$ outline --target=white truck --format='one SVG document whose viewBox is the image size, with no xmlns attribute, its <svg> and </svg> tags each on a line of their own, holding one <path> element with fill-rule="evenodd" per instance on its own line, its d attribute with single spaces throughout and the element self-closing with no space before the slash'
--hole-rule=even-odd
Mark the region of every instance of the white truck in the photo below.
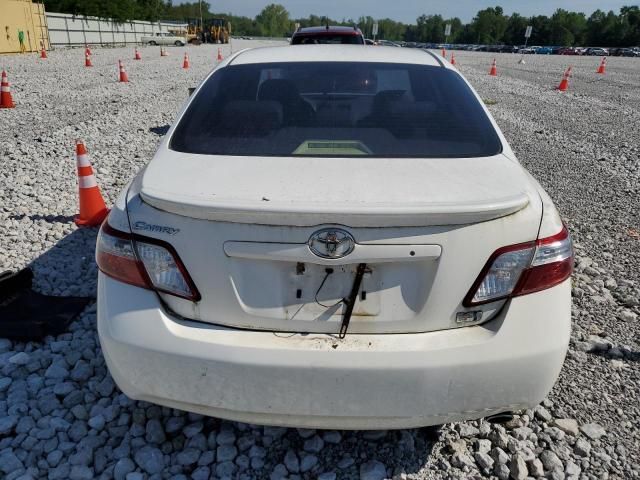
<svg viewBox="0 0 640 480">
<path fill-rule="evenodd" d="M 141 42 L 145 44 L 152 45 L 171 45 L 182 46 L 186 45 L 187 41 L 186 37 L 177 35 L 167 32 L 157 32 L 152 35 L 148 36 L 141 36 Z"/>
</svg>

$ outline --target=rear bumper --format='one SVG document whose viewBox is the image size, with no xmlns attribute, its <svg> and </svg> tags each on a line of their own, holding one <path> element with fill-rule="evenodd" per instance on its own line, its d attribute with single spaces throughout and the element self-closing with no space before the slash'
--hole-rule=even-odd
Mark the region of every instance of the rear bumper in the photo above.
<svg viewBox="0 0 640 480">
<path fill-rule="evenodd" d="M 109 369 L 119 387 L 130 397 L 212 416 L 250 423 L 303 427 L 349 429 L 409 428 L 476 418 L 499 412 L 534 406 L 546 396 L 557 378 L 566 353 L 570 330 L 570 280 L 549 290 L 511 300 L 497 318 L 481 326 L 419 334 L 348 335 L 343 341 L 329 335 L 276 334 L 268 332 L 244 331 L 178 320 L 166 314 L 154 293 L 117 282 L 100 273 L 98 293 L 98 327 L 101 344 Z"/>
</svg>

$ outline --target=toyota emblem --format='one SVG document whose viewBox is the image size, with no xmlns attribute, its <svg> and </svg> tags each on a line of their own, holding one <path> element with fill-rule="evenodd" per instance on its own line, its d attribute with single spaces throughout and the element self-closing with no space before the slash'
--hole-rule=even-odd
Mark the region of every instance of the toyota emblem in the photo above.
<svg viewBox="0 0 640 480">
<path fill-rule="evenodd" d="M 311 251 L 320 258 L 337 259 L 349 255 L 353 250 L 355 246 L 355 240 L 351 234 L 343 230 L 335 228 L 328 228 L 315 232 L 310 238 L 308 244 Z"/>
</svg>

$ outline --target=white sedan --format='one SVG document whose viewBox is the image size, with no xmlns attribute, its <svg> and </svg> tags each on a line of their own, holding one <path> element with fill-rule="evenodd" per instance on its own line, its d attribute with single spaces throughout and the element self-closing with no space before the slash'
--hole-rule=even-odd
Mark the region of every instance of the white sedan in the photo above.
<svg viewBox="0 0 640 480">
<path fill-rule="evenodd" d="M 151 161 L 123 191 L 101 229 L 97 243 L 99 336 L 109 370 L 122 391 L 132 398 L 222 418 L 258 424 L 341 429 L 379 429 L 413 427 L 484 417 L 536 405 L 551 390 L 563 363 L 570 335 L 570 275 L 574 264 L 570 236 L 549 196 L 520 164 L 480 98 L 455 68 L 427 51 L 386 47 L 363 49 L 359 46 L 305 45 L 244 50 L 225 60 L 205 79 L 189 99 Z"/>
</svg>

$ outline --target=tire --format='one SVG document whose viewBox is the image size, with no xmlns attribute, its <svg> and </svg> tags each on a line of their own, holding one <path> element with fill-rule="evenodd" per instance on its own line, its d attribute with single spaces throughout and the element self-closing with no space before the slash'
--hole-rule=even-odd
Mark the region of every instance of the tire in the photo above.
<svg viewBox="0 0 640 480">
<path fill-rule="evenodd" d="M 173 44 L 176 46 L 181 47 L 179 46 L 184 46 L 184 43 L 180 41 L 177 41 Z"/>
<path fill-rule="evenodd" d="M 149 45 L 154 46 L 158 45 L 157 44 L 155 41 L 151 41 L 150 40 Z"/>
</svg>

